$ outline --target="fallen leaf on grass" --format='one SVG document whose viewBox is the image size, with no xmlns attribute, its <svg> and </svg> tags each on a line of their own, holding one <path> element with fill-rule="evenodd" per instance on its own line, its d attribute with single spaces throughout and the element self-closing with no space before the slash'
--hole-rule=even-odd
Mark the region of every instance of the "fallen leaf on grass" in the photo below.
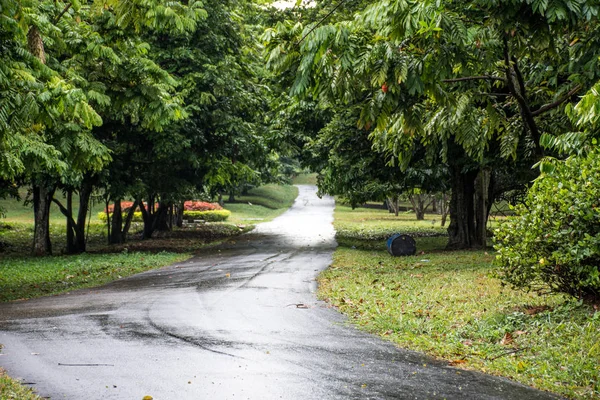
<svg viewBox="0 0 600 400">
<path fill-rule="evenodd" d="M 502 345 L 508 345 L 513 343 L 514 341 L 514 339 L 511 333 L 507 332 L 501 340 L 500 343 Z"/>
<path fill-rule="evenodd" d="M 458 359 L 456 360 L 452 360 L 450 363 L 451 366 L 454 366 L 464 364 L 468 362 L 464 359 Z"/>
<path fill-rule="evenodd" d="M 530 315 L 532 316 L 551 309 L 550 307 L 545 305 L 540 305 L 542 306 L 538 306 L 526 307 L 524 311 L 525 314 Z"/>
</svg>

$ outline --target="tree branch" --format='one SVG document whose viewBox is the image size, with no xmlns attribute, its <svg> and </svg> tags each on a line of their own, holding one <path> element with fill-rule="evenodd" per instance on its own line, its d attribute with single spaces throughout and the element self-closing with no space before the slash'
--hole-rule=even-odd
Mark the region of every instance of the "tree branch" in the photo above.
<svg viewBox="0 0 600 400">
<path fill-rule="evenodd" d="M 59 208 L 62 214 L 68 219 L 69 219 L 72 225 L 72 226 L 76 226 L 76 224 L 71 214 L 70 216 L 69 213 L 66 207 L 60 203 L 61 202 L 54 198 L 52 200 Z"/>
<path fill-rule="evenodd" d="M 67 11 L 71 8 L 72 4 L 73 3 L 67 3 L 63 10 L 57 17 L 54 21 L 54 24 L 57 24 Z"/>
<path fill-rule="evenodd" d="M 534 111 L 532 111 L 532 115 L 537 116 L 542 114 L 557 107 L 566 101 L 580 90 L 582 89 L 582 85 L 577 85 L 575 88 L 570 91 L 564 96 L 556 101 L 542 106 L 538 109 Z"/>
<path fill-rule="evenodd" d="M 494 76 L 485 75 L 481 76 L 474 76 L 449 79 L 442 80 L 442 82 L 447 83 L 453 83 L 466 81 L 479 80 L 484 80 L 501 81 L 506 82 L 505 78 Z"/>
<path fill-rule="evenodd" d="M 509 54 L 508 40 L 505 34 L 503 40 L 504 45 L 503 47 L 504 59 L 506 67 L 506 80 L 509 90 L 518 102 L 521 116 L 524 122 L 532 136 L 536 151 L 537 156 L 543 156 L 543 150 L 540 144 L 540 135 L 539 130 L 530 109 L 527 101 L 522 91 L 525 87 L 521 74 L 516 65 L 517 60 L 513 58 L 513 63 L 511 63 L 511 58 Z M 513 74 L 515 75 L 519 85 L 519 88 L 516 87 Z"/>
</svg>

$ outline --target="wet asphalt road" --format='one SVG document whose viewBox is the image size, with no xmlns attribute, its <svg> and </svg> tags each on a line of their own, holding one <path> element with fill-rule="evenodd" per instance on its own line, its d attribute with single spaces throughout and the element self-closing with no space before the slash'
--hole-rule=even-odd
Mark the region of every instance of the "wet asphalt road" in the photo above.
<svg viewBox="0 0 600 400">
<path fill-rule="evenodd" d="M 335 245 L 332 219 L 333 199 L 317 199 L 314 187 L 301 186 L 299 198 L 288 212 L 273 222 L 260 225 L 255 232 L 194 259 L 156 271 L 151 271 L 93 290 L 82 290 L 65 295 L 0 305 L 0 343 L 5 345 L 0 363 L 13 377 L 21 378 L 44 396 L 54 399 L 139 399 L 150 394 L 155 400 L 208 399 L 545 399 L 556 397 L 502 379 L 452 368 L 417 353 L 402 350 L 347 325 L 345 318 L 316 298 L 316 275 L 329 265 Z"/>
</svg>

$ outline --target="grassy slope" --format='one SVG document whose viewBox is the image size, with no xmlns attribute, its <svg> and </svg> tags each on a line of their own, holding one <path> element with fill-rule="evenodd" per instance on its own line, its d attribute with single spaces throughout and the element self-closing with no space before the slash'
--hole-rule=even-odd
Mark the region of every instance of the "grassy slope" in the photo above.
<svg viewBox="0 0 600 400">
<path fill-rule="evenodd" d="M 235 203 L 226 203 L 224 208 L 231 211 L 232 213 L 228 220 L 229 223 L 240 224 L 252 224 L 269 221 L 280 215 L 292 205 L 298 194 L 298 189 L 290 185 L 283 186 L 277 185 L 266 185 L 258 188 L 251 189 L 247 195 L 237 197 Z"/>
<path fill-rule="evenodd" d="M 417 238 L 419 254 L 413 257 L 395 258 L 388 255 L 382 239 L 372 240 L 354 240 L 356 249 L 342 243 L 335 254 L 332 267 L 320 276 L 320 297 L 330 301 L 362 328 L 394 342 L 403 347 L 423 351 L 459 366 L 505 376 L 532 386 L 574 398 L 599 398 L 600 392 L 600 313 L 575 301 L 554 295 L 542 297 L 503 287 L 493 276 L 493 254 L 484 251 L 442 252 L 445 238 Z M 384 231 L 388 216 L 385 211 L 362 210 L 352 211 L 344 207 L 337 207 L 335 227 L 343 231 L 361 232 L 361 226 L 377 227 L 377 231 Z M 401 229 L 406 223 L 390 219 L 387 223 L 392 231 Z"/>
<path fill-rule="evenodd" d="M 304 173 L 297 175 L 293 180 L 293 184 L 298 185 L 316 185 L 317 183 L 317 174 L 315 173 Z"/>
</svg>

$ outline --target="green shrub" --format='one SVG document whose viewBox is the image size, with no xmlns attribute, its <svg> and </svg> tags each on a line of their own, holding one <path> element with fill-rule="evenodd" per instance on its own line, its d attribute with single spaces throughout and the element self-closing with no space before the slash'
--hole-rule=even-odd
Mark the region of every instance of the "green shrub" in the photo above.
<svg viewBox="0 0 600 400">
<path fill-rule="evenodd" d="M 136 213 L 135 211 L 132 220 L 134 222 L 143 222 L 143 219 L 141 211 L 137 211 Z M 105 212 L 100 212 L 99 214 L 98 212 L 98 217 L 102 222 L 106 222 L 107 218 L 107 217 Z M 126 218 L 127 214 L 127 212 L 122 212 L 123 218 Z M 110 213 L 111 219 L 113 213 Z"/>
<path fill-rule="evenodd" d="M 600 154 L 594 153 L 586 157 L 569 159 L 564 162 L 555 161 L 553 171 L 542 175 L 529 191 L 525 204 L 515 208 L 516 215 L 500 225 L 495 234 L 495 247 L 498 252 L 497 262 L 501 267 L 499 274 L 503 280 L 517 287 L 541 291 L 561 292 L 580 298 L 591 296 L 597 297 L 600 293 Z"/>
<path fill-rule="evenodd" d="M 225 221 L 231 214 L 231 212 L 227 210 L 215 210 L 211 211 L 184 211 L 183 215 L 184 219 L 191 220 L 202 220 L 210 222 L 216 222 Z"/>
</svg>

